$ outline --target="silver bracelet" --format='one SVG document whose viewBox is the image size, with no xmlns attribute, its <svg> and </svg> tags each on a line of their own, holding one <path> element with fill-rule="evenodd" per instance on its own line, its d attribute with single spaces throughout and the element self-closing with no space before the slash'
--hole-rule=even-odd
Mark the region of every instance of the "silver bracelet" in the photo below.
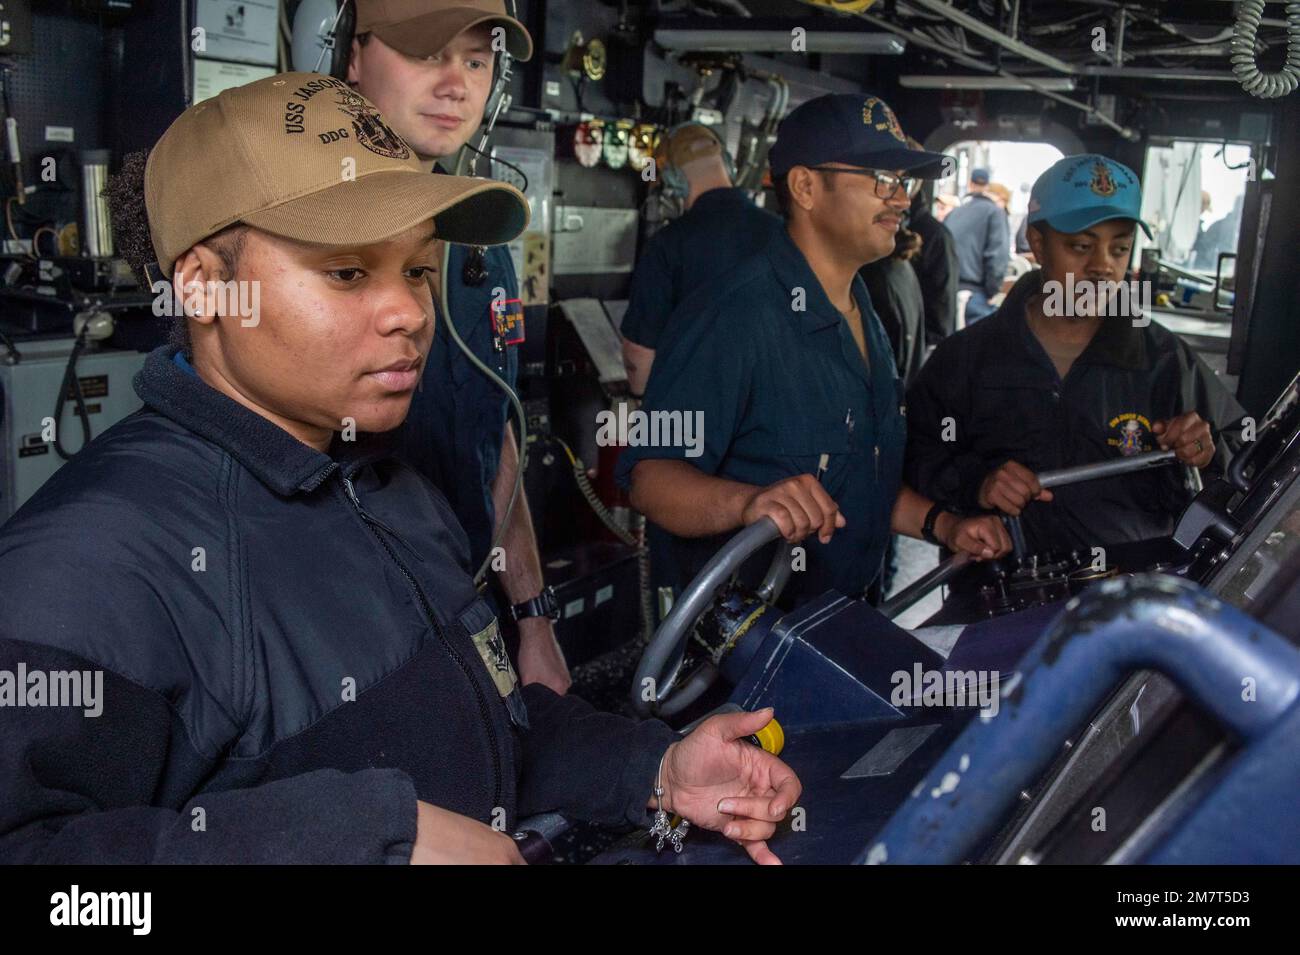
<svg viewBox="0 0 1300 955">
<path fill-rule="evenodd" d="M 656 778 L 654 790 L 657 806 L 652 825 L 649 831 L 649 835 L 656 838 L 656 851 L 662 851 L 666 840 L 672 844 L 674 852 L 678 853 L 682 852 L 682 842 L 690 828 L 690 824 L 684 817 L 675 828 L 671 826 L 669 818 L 662 805 L 662 798 L 664 791 L 662 785 L 662 773 L 667 754 L 667 749 L 660 762 Z"/>
</svg>

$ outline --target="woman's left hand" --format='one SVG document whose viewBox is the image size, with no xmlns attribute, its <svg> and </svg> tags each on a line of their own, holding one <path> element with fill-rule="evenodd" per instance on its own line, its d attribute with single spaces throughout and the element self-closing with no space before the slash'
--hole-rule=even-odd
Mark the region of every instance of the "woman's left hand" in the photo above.
<svg viewBox="0 0 1300 955">
<path fill-rule="evenodd" d="M 772 720 L 772 708 L 757 711 L 720 714 L 707 719 L 683 739 L 669 746 L 663 765 L 664 809 L 683 817 L 694 826 L 717 831 L 740 843 L 755 862 L 762 864 L 781 864 L 766 842 L 797 801 L 803 788 L 789 765 L 744 739 L 758 732 Z"/>
</svg>

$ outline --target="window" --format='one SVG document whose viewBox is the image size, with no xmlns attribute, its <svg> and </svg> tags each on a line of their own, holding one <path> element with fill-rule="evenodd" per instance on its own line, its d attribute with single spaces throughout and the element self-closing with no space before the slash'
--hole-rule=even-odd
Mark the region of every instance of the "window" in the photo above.
<svg viewBox="0 0 1300 955">
<path fill-rule="evenodd" d="M 1058 148 L 1047 143 L 1006 141 L 968 141 L 957 142 L 943 151 L 955 159 L 955 175 L 940 181 L 936 189 L 936 198 L 941 203 L 958 201 L 966 195 L 972 170 L 981 167 L 989 172 L 991 182 L 1000 182 L 1010 190 L 1011 199 L 1007 209 L 1013 243 L 1020 234 L 1020 226 L 1027 215 L 1030 190 L 1037 178 L 1064 155 Z M 936 217 L 943 218 L 947 209 L 936 210 Z M 940 196 L 953 197 L 944 201 Z"/>
<path fill-rule="evenodd" d="M 1155 247 L 1162 261 L 1212 276 L 1217 269 L 1219 253 L 1236 253 L 1245 188 L 1252 168 L 1251 147 L 1239 144 L 1177 140 L 1148 148 L 1143 177 L 1143 218 L 1152 228 L 1155 237 L 1149 243 L 1139 230 L 1136 252 L 1139 257 L 1144 247 Z M 1225 262 L 1224 275 L 1232 275 L 1232 262 Z"/>
</svg>

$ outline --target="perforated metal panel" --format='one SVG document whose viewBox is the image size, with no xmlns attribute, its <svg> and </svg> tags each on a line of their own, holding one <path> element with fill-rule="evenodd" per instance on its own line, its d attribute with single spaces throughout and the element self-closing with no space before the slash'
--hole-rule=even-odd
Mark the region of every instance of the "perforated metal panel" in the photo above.
<svg viewBox="0 0 1300 955">
<path fill-rule="evenodd" d="M 75 141 L 71 147 L 78 149 L 104 147 L 102 122 L 104 98 L 103 90 L 104 34 L 93 17 L 49 11 L 43 7 L 34 11 L 33 26 L 35 53 L 5 58 L 11 67 L 11 93 L 12 107 L 19 126 L 20 141 L 28 166 L 28 176 L 34 175 L 36 158 L 46 153 L 45 129 L 47 125 L 70 126 L 75 129 Z M 48 147 L 66 149 L 69 143 L 52 143 Z"/>
</svg>

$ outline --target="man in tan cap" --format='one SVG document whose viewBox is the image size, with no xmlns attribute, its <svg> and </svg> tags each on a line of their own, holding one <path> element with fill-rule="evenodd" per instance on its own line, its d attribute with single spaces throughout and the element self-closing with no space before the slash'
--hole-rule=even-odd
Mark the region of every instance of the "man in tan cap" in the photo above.
<svg viewBox="0 0 1300 955">
<path fill-rule="evenodd" d="M 440 295 L 441 323 L 401 437 L 400 453 L 445 493 L 470 539 L 471 558 L 481 574 L 496 568 L 501 617 L 518 628 L 520 674 L 525 683 L 540 681 L 563 694 L 571 682 L 551 621 L 560 610 L 550 589 L 545 587 L 527 498 L 521 492 L 509 507 L 519 472 L 518 438 L 508 418 L 510 407 L 505 393 L 455 343 L 450 323 L 473 355 L 513 389 L 518 379 L 518 346 L 526 336 L 521 305 L 512 305 L 512 335 L 497 334 L 494 303 L 520 299 L 510 253 L 503 247 L 486 249 L 451 245 L 433 278 Z M 454 159 L 480 127 L 493 86 L 495 54 L 504 53 L 522 61 L 532 57 L 532 41 L 523 25 L 507 14 L 503 0 L 356 0 L 356 26 L 346 79 L 377 106 L 398 133 L 409 142 L 426 170 Z"/>
<path fill-rule="evenodd" d="M 482 123 L 484 109 L 494 81 L 494 54 L 504 52 L 521 62 L 532 58 L 532 41 L 523 24 L 507 14 L 503 0 L 356 0 L 356 27 L 346 79 L 375 103 L 395 130 L 410 143 L 429 169 L 437 160 L 455 156 Z"/>
<path fill-rule="evenodd" d="M 492 243 L 508 240 L 527 223 L 524 197 L 506 184 L 428 174 L 370 102 L 337 79 L 296 72 L 231 89 L 184 112 L 157 143 L 137 188 L 115 187 L 114 218 L 126 225 L 128 259 L 156 258 L 177 287 L 259 284 L 258 314 L 230 313 L 219 295 L 196 295 L 187 307 L 189 347 L 163 346 L 150 355 L 134 384 L 146 407 L 94 439 L 0 530 L 0 672 L 72 676 L 83 692 L 6 711 L 0 741 L 0 862 L 519 862 L 509 830 L 521 817 L 549 810 L 603 823 L 643 823 L 658 787 L 665 810 L 735 838 L 758 862 L 776 861 L 764 841 L 799 796 L 799 782 L 783 762 L 743 741 L 771 720 L 771 710 L 715 716 L 683 739 L 655 720 L 637 724 L 536 684 L 520 688 L 490 610 L 470 580 L 466 537 L 437 489 L 389 452 L 386 432 L 401 422 L 421 372 L 435 320 L 426 277 L 433 240 Z M 131 204 L 147 211 L 148 242 L 135 243 Z"/>
</svg>

